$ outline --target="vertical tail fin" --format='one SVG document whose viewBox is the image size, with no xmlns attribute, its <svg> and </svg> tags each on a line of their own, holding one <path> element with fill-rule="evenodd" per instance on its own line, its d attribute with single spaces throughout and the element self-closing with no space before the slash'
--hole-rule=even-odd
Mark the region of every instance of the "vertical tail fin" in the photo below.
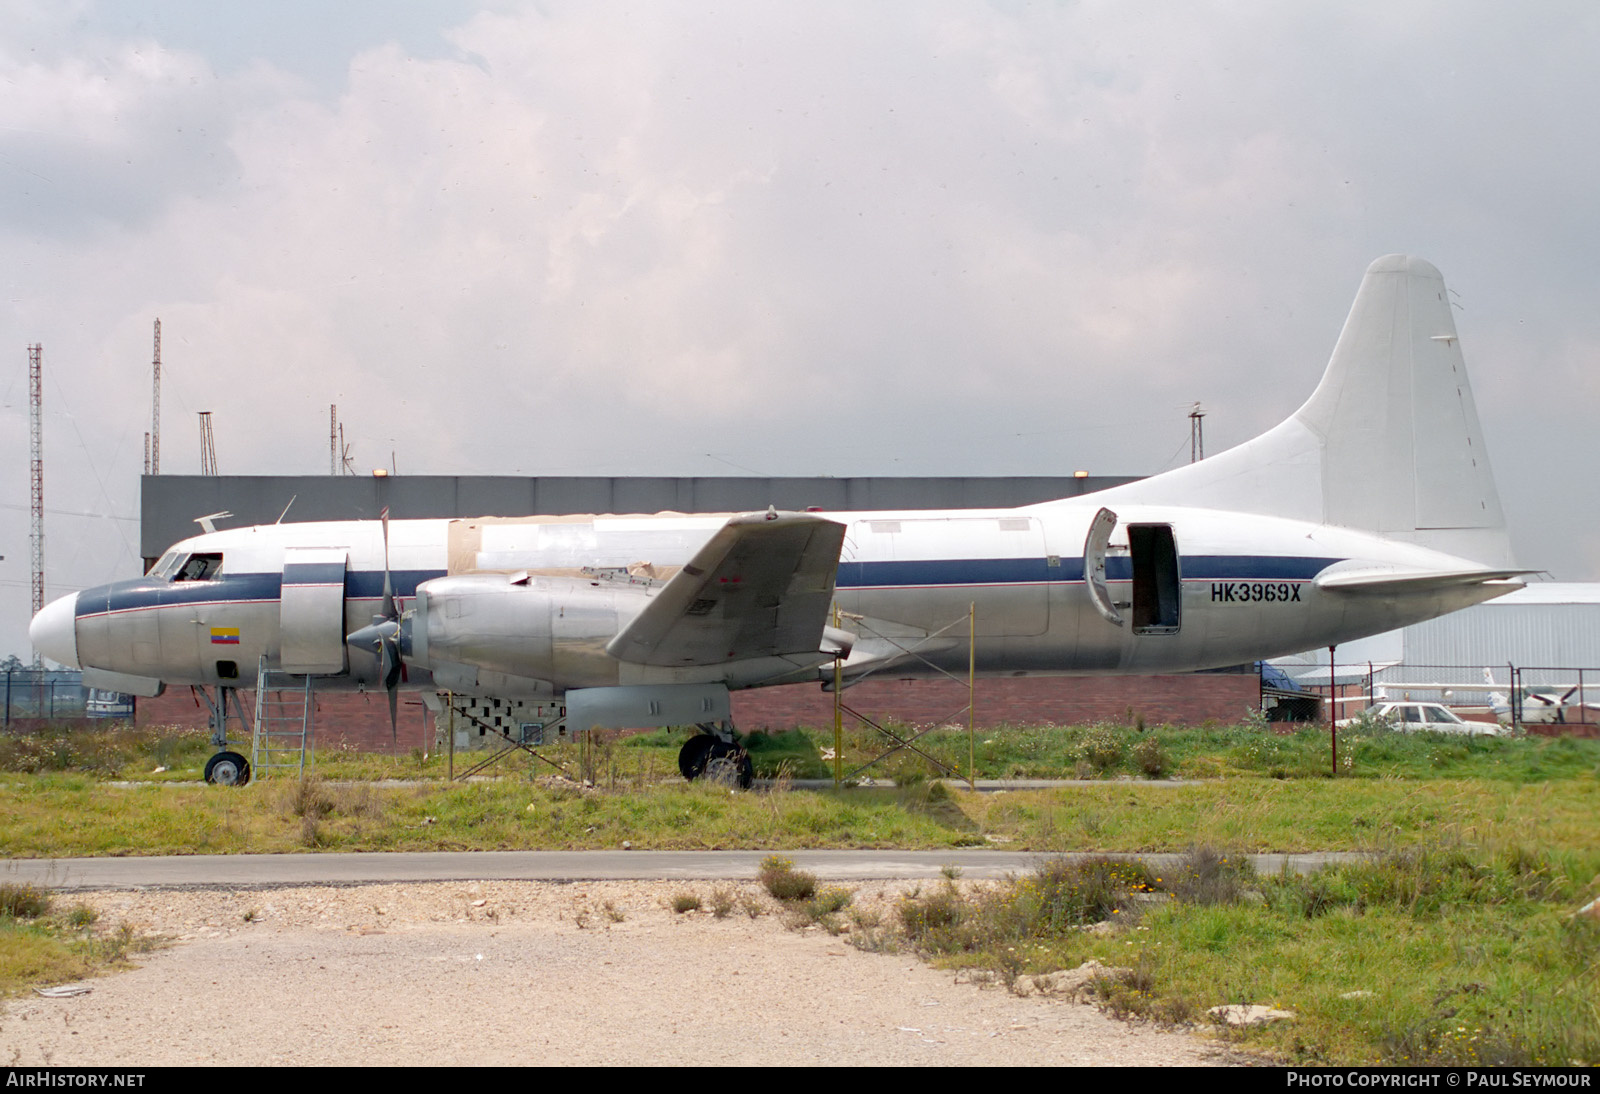
<svg viewBox="0 0 1600 1094">
<path fill-rule="evenodd" d="M 1133 501 L 1213 507 L 1290 517 L 1380 533 L 1491 566 L 1513 567 L 1510 544 L 1442 275 L 1426 260 L 1391 254 L 1370 264 L 1320 384 L 1294 415 L 1267 433 L 1217 456 L 1111 492 Z"/>
</svg>

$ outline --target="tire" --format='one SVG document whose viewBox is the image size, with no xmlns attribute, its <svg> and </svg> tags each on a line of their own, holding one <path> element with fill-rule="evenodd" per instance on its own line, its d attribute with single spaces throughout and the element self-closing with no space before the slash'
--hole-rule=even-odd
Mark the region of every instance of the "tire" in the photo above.
<svg viewBox="0 0 1600 1094">
<path fill-rule="evenodd" d="M 692 781 L 698 778 L 704 772 L 710 752 L 717 738 L 708 734 L 696 734 L 688 739 L 680 750 L 678 761 L 680 772 L 686 780 Z"/>
<path fill-rule="evenodd" d="M 706 779 L 748 790 L 753 784 L 753 764 L 747 752 L 737 745 L 714 738 L 704 763 L 703 775 Z"/>
<path fill-rule="evenodd" d="M 208 760 L 204 770 L 204 778 L 207 783 L 228 786 L 244 786 L 249 782 L 251 773 L 248 761 L 240 754 L 228 750 L 215 755 Z"/>
</svg>

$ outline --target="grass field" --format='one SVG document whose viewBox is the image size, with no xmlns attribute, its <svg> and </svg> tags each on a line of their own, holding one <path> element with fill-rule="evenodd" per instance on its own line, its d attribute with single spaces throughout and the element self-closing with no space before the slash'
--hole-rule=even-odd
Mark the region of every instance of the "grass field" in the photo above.
<svg viewBox="0 0 1600 1094">
<path fill-rule="evenodd" d="M 900 786 L 839 791 L 794 789 L 787 778 L 826 775 L 819 747 L 832 733 L 759 735 L 747 741 L 760 770 L 778 781 L 756 793 L 683 783 L 674 773 L 681 734 L 663 733 L 541 750 L 562 769 L 518 754 L 489 783 L 449 783 L 441 757 L 322 754 L 314 778 L 263 780 L 235 789 L 199 786 L 204 736 L 170 731 L 63 732 L 0 738 L 0 843 L 9 857 L 405 849 L 642 848 L 999 847 L 1042 851 L 1192 851 L 1178 876 L 1154 878 L 1104 866 L 1094 878 L 1043 871 L 996 888 L 951 880 L 926 887 L 888 922 L 851 920 L 847 896 L 831 890 L 825 917 L 861 945 L 910 948 L 945 963 L 983 966 L 1006 980 L 1094 959 L 1132 971 L 1100 986 L 1102 1006 L 1133 1017 L 1204 1024 L 1209 1007 L 1242 1001 L 1293 1010 L 1296 1021 L 1225 1035 L 1293 1061 L 1339 1063 L 1553 1063 L 1600 1060 L 1600 923 L 1571 913 L 1600 893 L 1600 742 L 1558 738 L 1455 739 L 1372 730 L 1341 735 L 1338 777 L 1332 775 L 1326 730 L 1278 734 L 1255 723 L 1231 728 L 1019 727 L 985 732 L 977 741 L 978 777 L 1071 776 L 1093 780 L 1073 787 L 985 794 L 930 779 L 926 760 L 898 756 L 884 765 Z M 119 960 L 129 940 L 57 912 L 25 917 L 0 911 L 0 986 L 73 977 L 100 952 Z M 1246 851 L 1369 851 L 1369 863 L 1328 869 L 1310 878 L 1249 876 L 1237 857 Z M 941 730 L 923 739 L 931 755 L 965 764 L 966 734 Z M 846 754 L 864 756 L 870 743 L 856 736 Z"/>
</svg>

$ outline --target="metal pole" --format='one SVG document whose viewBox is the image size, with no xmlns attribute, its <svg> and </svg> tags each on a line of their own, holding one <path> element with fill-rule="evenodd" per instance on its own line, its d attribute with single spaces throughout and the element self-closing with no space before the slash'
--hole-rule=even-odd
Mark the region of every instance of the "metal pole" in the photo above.
<svg viewBox="0 0 1600 1094">
<path fill-rule="evenodd" d="M 1329 718 L 1331 757 L 1331 775 L 1336 778 L 1338 773 L 1337 742 L 1337 728 L 1336 723 L 1337 705 L 1334 701 L 1336 693 L 1336 664 L 1335 657 L 1336 645 L 1329 645 L 1330 659 L 1330 709 Z"/>
<path fill-rule="evenodd" d="M 836 790 L 840 788 L 842 781 L 842 660 L 837 654 L 834 660 L 834 777 L 834 786 Z M 840 611 L 835 605 L 834 616 L 834 624 L 837 629 L 840 622 Z"/>
<path fill-rule="evenodd" d="M 447 780 L 453 782 L 454 752 L 454 719 L 453 692 L 446 692 L 449 715 L 447 721 L 448 755 Z"/>
<path fill-rule="evenodd" d="M 968 684 L 969 758 L 968 777 L 969 789 L 975 790 L 975 698 L 974 690 L 975 670 L 975 602 L 969 602 L 969 673 Z"/>
</svg>

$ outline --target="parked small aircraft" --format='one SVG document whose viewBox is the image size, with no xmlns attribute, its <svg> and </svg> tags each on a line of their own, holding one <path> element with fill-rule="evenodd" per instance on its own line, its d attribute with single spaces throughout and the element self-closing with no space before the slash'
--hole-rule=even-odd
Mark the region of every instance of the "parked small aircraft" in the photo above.
<svg viewBox="0 0 1600 1094">
<path fill-rule="evenodd" d="M 1600 704 L 1583 702 L 1583 696 L 1586 686 L 1582 684 L 1543 686 L 1525 686 L 1515 690 L 1515 699 L 1520 708 L 1514 717 L 1512 692 L 1496 690 L 1500 687 L 1494 680 L 1492 670 L 1485 668 L 1483 674 L 1488 691 L 1489 709 L 1503 725 L 1514 721 L 1536 724 L 1564 723 L 1569 710 L 1600 709 Z"/>
<path fill-rule="evenodd" d="M 1583 702 L 1584 691 L 1600 687 L 1600 683 L 1585 683 L 1530 685 L 1510 689 L 1496 683 L 1491 669 L 1483 668 L 1484 684 L 1411 681 L 1379 685 L 1374 702 L 1390 699 L 1389 692 L 1397 690 L 1407 703 L 1416 694 L 1438 694 L 1447 702 L 1460 699 L 1462 693 L 1483 694 L 1488 702 L 1476 706 L 1486 708 L 1503 725 L 1564 723 L 1570 711 L 1600 710 L 1600 704 Z M 1513 711 L 1513 693 L 1520 710 Z"/>
<path fill-rule="evenodd" d="M 29 636 L 46 657 L 84 669 L 85 684 L 152 696 L 166 683 L 215 688 L 215 715 L 258 664 L 319 677 L 317 686 L 381 686 L 408 686 L 473 695 L 564 702 L 569 728 L 697 724 L 708 731 L 687 743 L 679 762 L 687 774 L 735 752 L 729 722 L 729 690 L 807 681 L 832 684 L 837 659 L 845 684 L 886 666 L 899 676 L 934 666 L 966 671 L 970 606 L 977 671 L 1009 675 L 1179 672 L 1247 662 L 1330 645 L 1407 625 L 1495 597 L 1520 585 L 1468 380 L 1443 279 L 1426 261 L 1394 254 L 1370 265 L 1320 384 L 1294 415 L 1258 438 L 1203 461 L 1101 494 L 1005 510 L 622 516 L 537 516 L 283 524 L 208 532 L 174 545 L 147 575 L 89 589 L 48 604 L 33 620 Z M 243 756 L 215 757 L 208 776 L 223 782 L 249 777 Z"/>
</svg>

